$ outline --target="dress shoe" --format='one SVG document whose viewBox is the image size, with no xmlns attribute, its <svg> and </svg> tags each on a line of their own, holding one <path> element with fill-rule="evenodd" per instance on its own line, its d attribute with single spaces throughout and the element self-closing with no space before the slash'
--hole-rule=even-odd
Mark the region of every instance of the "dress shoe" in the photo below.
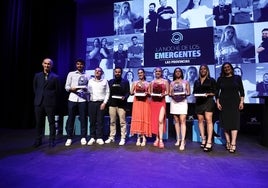
<svg viewBox="0 0 268 188">
<path fill-rule="evenodd" d="M 236 145 L 232 145 L 232 143 L 230 146 L 229 153 L 235 153 L 236 151 Z"/>
<path fill-rule="evenodd" d="M 211 152 L 213 148 L 213 147 L 212 143 L 209 143 L 207 142 L 203 150 L 205 151 L 203 152 Z M 209 148 L 209 146 L 210 146 L 210 147 Z"/>
<path fill-rule="evenodd" d="M 49 141 L 49 147 L 52 148 L 56 146 L 55 141 Z"/>
<path fill-rule="evenodd" d="M 40 141 L 35 141 L 33 145 L 34 148 L 36 148 L 42 145 L 42 142 Z"/>
</svg>

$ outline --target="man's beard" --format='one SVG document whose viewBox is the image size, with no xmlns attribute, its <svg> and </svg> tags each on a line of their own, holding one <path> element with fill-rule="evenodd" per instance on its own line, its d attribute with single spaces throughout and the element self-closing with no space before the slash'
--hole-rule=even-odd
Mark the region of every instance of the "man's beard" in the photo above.
<svg viewBox="0 0 268 188">
<path fill-rule="evenodd" d="M 262 37 L 262 41 L 264 42 L 268 42 L 268 37 Z"/>
</svg>

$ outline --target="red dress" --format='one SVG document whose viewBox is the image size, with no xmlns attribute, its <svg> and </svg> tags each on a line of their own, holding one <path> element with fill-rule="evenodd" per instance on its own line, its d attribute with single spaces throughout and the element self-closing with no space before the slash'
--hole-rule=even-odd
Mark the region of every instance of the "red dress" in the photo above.
<svg viewBox="0 0 268 188">
<path fill-rule="evenodd" d="M 150 98 L 147 96 L 143 97 L 135 96 L 133 100 L 132 113 L 131 127 L 130 130 L 131 135 L 138 134 L 142 134 L 146 136 L 146 137 L 150 137 L 152 136 L 151 123 L 151 117 Z M 135 81 L 134 84 L 134 93 L 141 93 L 148 92 L 149 87 L 149 83 L 146 81 L 140 82 L 142 81 Z"/>
<path fill-rule="evenodd" d="M 158 136 L 159 132 L 159 117 L 160 109 L 163 107 L 165 110 L 166 112 L 166 102 L 165 97 L 153 97 L 152 95 L 151 106 L 151 114 L 152 130 L 152 134 L 154 134 Z M 153 93 L 165 93 L 167 89 L 164 81 L 162 79 L 160 82 L 152 81 Z M 165 113 L 163 125 L 164 127 L 164 134 L 166 131 L 166 115 Z"/>
</svg>

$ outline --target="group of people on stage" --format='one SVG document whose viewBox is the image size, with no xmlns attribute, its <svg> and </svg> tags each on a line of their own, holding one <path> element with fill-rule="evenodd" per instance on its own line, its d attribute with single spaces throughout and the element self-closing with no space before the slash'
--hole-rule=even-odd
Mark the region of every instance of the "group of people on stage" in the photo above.
<svg viewBox="0 0 268 188">
<path fill-rule="evenodd" d="M 195 111 L 197 115 L 201 139 L 201 143 L 200 147 L 206 152 L 212 151 L 213 145 L 213 122 L 212 118 L 216 106 L 219 111 L 219 119 L 220 125 L 224 130 L 226 141 L 226 149 L 231 153 L 236 152 L 236 145 L 237 135 L 240 128 L 240 112 L 244 107 L 244 87 L 240 76 L 234 74 L 234 69 L 231 63 L 225 62 L 222 66 L 220 75 L 217 80 L 211 77 L 209 67 L 205 64 L 200 65 L 199 72 L 199 77 L 194 83 L 193 92 L 189 83 L 184 77 L 183 70 L 179 67 L 175 68 L 173 74 L 173 81 L 170 82 L 163 77 L 163 71 L 161 67 L 155 67 L 155 78 L 150 82 L 146 81 L 146 71 L 142 68 L 137 68 L 138 79 L 133 81 L 131 88 L 128 80 L 122 78 L 122 67 L 114 67 L 114 78 L 110 80 L 103 78 L 104 71 L 99 67 L 95 68 L 94 77 L 90 78 L 85 72 L 85 61 L 79 58 L 76 62 L 76 70 L 68 73 L 65 85 L 65 90 L 69 92 L 68 105 L 68 119 L 66 125 L 67 139 L 64 146 L 69 146 L 73 143 L 75 117 L 78 111 L 81 128 L 81 145 L 92 145 L 96 143 L 100 145 L 107 144 L 115 142 L 117 119 L 118 117 L 121 131 L 119 145 L 125 145 L 126 141 L 126 116 L 127 100 L 130 95 L 134 96 L 132 108 L 132 114 L 130 130 L 130 135 L 137 135 L 136 146 L 145 146 L 148 137 L 155 137 L 154 146 L 160 148 L 164 148 L 163 134 L 166 132 L 166 96 L 170 96 L 170 112 L 173 116 L 176 134 L 176 141 L 175 146 L 178 146 L 181 151 L 185 150 L 186 144 L 186 118 L 188 111 L 188 105 L 187 96 L 193 93 L 196 98 Z M 35 108 L 36 130 L 36 138 L 33 146 L 38 147 L 42 144 L 42 140 L 45 118 L 48 117 L 50 131 L 49 140 L 49 147 L 55 147 L 55 116 L 58 105 L 57 101 L 60 95 L 60 88 L 59 77 L 51 71 L 53 64 L 51 59 L 47 58 L 42 61 L 43 70 L 35 75 L 33 84 L 34 88 L 35 98 L 34 102 Z M 106 109 L 108 109 L 110 120 L 110 133 L 108 139 L 104 141 L 103 128 Z M 88 115 L 90 123 L 90 131 L 89 140 L 87 140 L 87 119 Z"/>
</svg>

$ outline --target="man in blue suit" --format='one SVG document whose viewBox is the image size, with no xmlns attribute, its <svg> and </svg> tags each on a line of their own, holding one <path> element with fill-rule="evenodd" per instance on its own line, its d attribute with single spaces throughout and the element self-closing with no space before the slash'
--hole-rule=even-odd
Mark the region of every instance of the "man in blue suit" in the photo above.
<svg viewBox="0 0 268 188">
<path fill-rule="evenodd" d="M 36 136 L 35 141 L 33 145 L 36 148 L 42 145 L 42 138 L 44 134 L 45 121 L 45 117 L 48 116 L 49 128 L 49 147 L 55 147 L 55 137 L 56 133 L 55 122 L 55 117 L 58 103 L 61 89 L 60 84 L 59 76 L 51 71 L 53 66 L 53 62 L 50 58 L 45 58 L 42 63 L 43 71 L 35 74 L 33 82 L 33 88 L 35 96 L 34 101 L 34 106 L 36 125 Z"/>
</svg>

